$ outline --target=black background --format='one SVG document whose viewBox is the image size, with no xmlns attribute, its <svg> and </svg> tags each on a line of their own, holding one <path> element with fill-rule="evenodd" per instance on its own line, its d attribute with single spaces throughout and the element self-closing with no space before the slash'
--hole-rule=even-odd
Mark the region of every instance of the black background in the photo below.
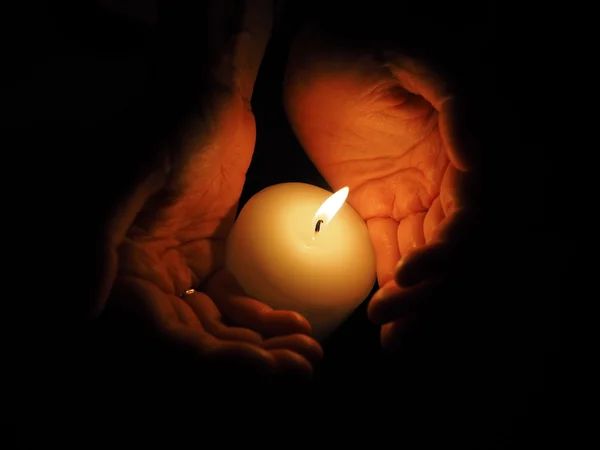
<svg viewBox="0 0 600 450">
<path fill-rule="evenodd" d="M 300 436 L 311 436 L 317 428 L 348 438 L 367 436 L 372 444 L 388 441 L 399 446 L 416 438 L 424 445 L 432 439 L 451 445 L 461 442 L 465 448 L 541 448 L 567 435 L 568 427 L 562 404 L 564 397 L 559 358 L 559 305 L 566 273 L 561 265 L 573 249 L 563 235 L 565 218 L 555 210 L 568 197 L 553 177 L 554 156 L 551 143 L 552 112 L 546 109 L 547 93 L 542 75 L 547 73 L 549 45 L 540 19 L 550 11 L 533 3 L 505 17 L 493 2 L 426 3 L 397 10 L 382 2 L 336 5 L 328 10 L 315 1 L 289 5 L 290 20 L 279 24 L 271 41 L 256 84 L 252 104 L 257 124 L 257 144 L 239 207 L 256 192 L 275 183 L 297 181 L 328 187 L 297 143 L 283 112 L 281 86 L 290 38 L 305 19 L 315 14 L 328 15 L 338 32 L 353 35 L 342 24 L 341 17 L 385 18 L 386 22 L 356 33 L 382 37 L 380 29 L 394 29 L 400 19 L 401 34 L 415 52 L 438 59 L 449 75 L 461 81 L 479 115 L 472 130 L 486 147 L 486 221 L 476 242 L 479 258 L 467 280 L 457 280 L 449 306 L 427 325 L 413 333 L 401 353 L 391 354 L 380 349 L 379 331 L 366 317 L 366 301 L 324 344 L 325 356 L 312 383 L 263 386 L 258 384 L 241 396 L 228 379 L 206 381 L 187 356 L 141 338 L 135 331 L 106 317 L 83 329 L 69 329 L 59 344 L 43 345 L 48 336 L 32 331 L 34 347 L 14 346 L 20 361 L 27 361 L 12 393 L 21 417 L 30 417 L 30 424 L 53 424 L 59 409 L 87 417 L 105 416 L 105 422 L 88 419 L 93 428 L 102 422 L 102 431 L 109 436 L 113 418 L 126 412 L 134 423 L 149 412 L 158 420 L 203 417 L 201 424 L 178 433 L 195 435 L 187 442 L 200 443 L 209 423 L 234 425 L 234 416 L 250 421 L 277 416 Z M 54 105 L 53 115 L 60 116 L 77 97 L 61 99 L 39 82 L 24 86 L 22 67 L 52 51 L 52 23 L 69 30 L 70 44 L 83 50 L 107 19 L 113 21 L 111 38 L 97 43 L 107 54 L 130 59 L 128 50 L 145 46 L 145 30 L 126 21 L 121 23 L 79 4 L 61 2 L 39 15 L 18 27 L 25 51 L 11 45 L 13 85 L 6 88 L 4 111 L 21 131 L 57 117 L 33 117 L 50 104 Z M 64 164 L 79 164 L 73 149 L 85 146 L 86 141 L 75 142 L 63 156 Z M 109 111 L 112 105 L 102 93 L 93 99 Z M 60 292 L 49 290 L 44 302 L 60 301 Z M 21 420 L 18 443 L 29 443 Z M 25 149 L 32 144 L 21 134 L 18 141 Z M 113 162 L 97 162 L 96 174 Z M 15 266 L 23 267 L 22 256 L 15 256 Z M 24 209 L 17 198 L 16 211 Z M 50 126 L 50 137 L 59 134 Z M 529 21 L 528 10 L 537 20 Z M 228 392 L 236 392 L 237 403 Z M 119 174 L 110 179 L 118 184 Z"/>
</svg>

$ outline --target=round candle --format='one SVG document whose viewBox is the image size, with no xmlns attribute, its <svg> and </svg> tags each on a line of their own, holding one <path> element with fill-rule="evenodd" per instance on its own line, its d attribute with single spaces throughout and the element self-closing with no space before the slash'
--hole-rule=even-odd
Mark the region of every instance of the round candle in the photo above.
<svg viewBox="0 0 600 450">
<path fill-rule="evenodd" d="M 251 198 L 242 209 L 228 237 L 226 256 L 226 266 L 249 296 L 253 297 L 275 309 L 297 311 L 308 319 L 312 327 L 314 337 L 320 341 L 338 327 L 369 294 L 375 282 L 375 256 L 366 225 L 358 214 L 345 200 L 348 194 L 348 188 L 344 188 L 334 194 L 318 187 L 301 183 L 283 183 L 266 188 Z"/>
</svg>

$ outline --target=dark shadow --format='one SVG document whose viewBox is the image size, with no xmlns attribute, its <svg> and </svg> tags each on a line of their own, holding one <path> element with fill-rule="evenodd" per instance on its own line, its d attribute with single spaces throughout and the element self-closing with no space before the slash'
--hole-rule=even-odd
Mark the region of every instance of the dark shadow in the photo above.
<svg viewBox="0 0 600 450">
<path fill-rule="evenodd" d="M 550 184 L 553 162 L 540 131 L 548 128 L 540 93 L 533 92 L 543 68 L 537 60 L 530 63 L 524 84 L 504 77 L 502 96 L 496 78 L 499 65 L 508 64 L 494 42 L 485 42 L 486 28 L 495 26 L 494 8 L 477 2 L 412 5 L 400 15 L 392 10 L 370 29 L 371 45 L 388 41 L 398 22 L 410 52 L 431 58 L 464 88 L 478 114 L 472 133 L 486 147 L 486 177 L 480 189 L 488 195 L 479 235 L 473 236 L 467 251 L 479 255 L 468 280 L 451 287 L 457 295 L 409 335 L 402 350 L 394 355 L 381 349 L 378 329 L 366 319 L 366 300 L 324 344 L 325 357 L 312 382 L 275 384 L 254 377 L 241 383 L 234 367 L 210 374 L 185 352 L 155 341 L 142 330 L 108 313 L 91 325 L 64 331 L 69 348 L 58 348 L 34 333 L 30 352 L 19 357 L 31 365 L 21 389 L 24 400 L 52 405 L 58 401 L 91 410 L 100 405 L 135 405 L 143 397 L 156 408 L 173 403 L 193 409 L 235 400 L 237 405 L 259 405 L 251 412 L 261 421 L 261 410 L 284 415 L 295 409 L 306 411 L 305 420 L 348 423 L 348 434 L 384 435 L 400 447 L 409 436 L 452 442 L 457 436 L 479 444 L 475 448 L 516 448 L 517 441 L 534 449 L 553 439 L 563 420 L 552 398 L 562 398 L 559 380 L 558 303 L 564 289 L 562 268 L 555 262 L 572 252 L 571 244 L 556 237 L 556 203 L 565 204 L 566 193 Z M 18 167 L 26 185 L 18 199 L 6 199 L 12 225 L 9 235 L 19 237 L 12 265 L 27 271 L 8 281 L 21 289 L 34 283 L 45 287 L 42 312 L 63 301 L 62 292 L 80 288 L 70 277 L 85 284 L 103 230 L 98 225 L 128 184 L 137 158 L 130 133 L 105 134 L 109 124 L 81 113 L 67 126 L 55 120 L 79 99 L 56 96 L 61 79 L 44 88 L 20 84 L 37 66 L 29 61 L 55 51 L 55 41 L 28 41 L 31 53 L 13 51 L 18 57 L 9 67 L 15 82 L 7 91 L 13 106 L 2 115 L 21 118 L 26 125 L 2 131 L 14 149 L 8 161 Z M 317 2 L 290 6 L 293 20 L 280 26 L 271 43 L 258 78 L 252 103 L 258 130 L 257 145 L 239 207 L 258 191 L 276 183 L 298 181 L 330 189 L 303 152 L 286 121 L 281 98 L 281 87 L 290 37 L 313 11 L 338 19 L 332 31 L 359 41 L 340 20 L 358 14 L 373 21 L 385 4 L 371 1 L 366 9 L 346 2 L 324 11 Z M 144 48 L 144 31 L 115 24 L 111 54 L 124 54 L 120 41 Z M 84 168 L 71 185 L 63 184 L 52 175 L 67 165 Z M 522 44 L 526 62 L 536 58 L 519 37 L 534 33 L 528 28 L 520 34 L 507 22 L 502 29 Z M 66 237 L 81 244 L 65 256 L 60 241 Z M 130 108 L 119 113 L 125 120 L 143 95 L 131 92 Z M 51 243 L 22 252 L 23 243 L 37 239 Z M 97 186 L 83 199 L 77 183 Z M 39 118 L 37 105 L 54 103 L 58 104 Z M 47 21 L 39 20 L 40 36 L 51 36 Z M 63 324 L 46 320 L 42 331 L 54 331 Z M 110 169 L 121 151 L 129 155 L 117 169 Z M 107 151 L 95 161 L 85 149 L 91 148 Z M 58 206 L 42 195 L 50 192 L 65 201 Z M 511 48 L 511 56 L 524 73 L 526 65 Z M 310 434 L 310 430 L 297 426 L 295 432 Z M 22 289 L 9 300 L 23 299 Z M 94 34 L 81 22 L 76 28 Z M 518 155 L 518 164 L 506 154 Z M 109 100 L 102 105 L 110 111 Z"/>
</svg>

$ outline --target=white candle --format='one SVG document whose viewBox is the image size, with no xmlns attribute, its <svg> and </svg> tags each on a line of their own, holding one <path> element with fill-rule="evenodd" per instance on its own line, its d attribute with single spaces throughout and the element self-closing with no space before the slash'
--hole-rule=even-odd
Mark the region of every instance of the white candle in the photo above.
<svg viewBox="0 0 600 450">
<path fill-rule="evenodd" d="M 375 282 L 375 256 L 365 223 L 355 210 L 345 202 L 349 188 L 344 188 L 334 194 L 315 186 L 301 183 L 283 183 L 266 188 L 251 198 L 243 208 L 236 221 L 227 241 L 226 265 L 248 295 L 262 301 L 275 309 L 296 311 L 306 317 L 311 324 L 314 338 L 321 340 L 334 331 L 369 294 Z"/>
</svg>

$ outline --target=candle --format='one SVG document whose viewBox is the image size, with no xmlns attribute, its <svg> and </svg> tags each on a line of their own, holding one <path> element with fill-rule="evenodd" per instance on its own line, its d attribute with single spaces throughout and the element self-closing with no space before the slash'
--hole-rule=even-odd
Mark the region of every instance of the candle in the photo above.
<svg viewBox="0 0 600 450">
<path fill-rule="evenodd" d="M 369 294 L 375 282 L 375 255 L 365 223 L 355 210 L 345 201 L 349 191 L 347 187 L 333 194 L 316 186 L 300 183 L 283 183 L 266 188 L 251 198 L 242 209 L 228 237 L 226 256 L 226 266 L 248 295 L 276 309 L 297 311 L 309 320 L 315 339 L 322 340 L 338 327 Z"/>
</svg>

